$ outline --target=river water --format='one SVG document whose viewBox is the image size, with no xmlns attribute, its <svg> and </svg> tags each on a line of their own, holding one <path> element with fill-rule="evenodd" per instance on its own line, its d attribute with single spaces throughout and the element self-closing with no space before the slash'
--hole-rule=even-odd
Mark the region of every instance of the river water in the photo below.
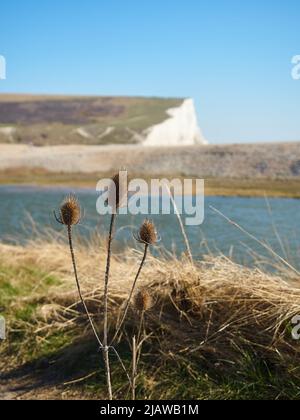
<svg viewBox="0 0 300 420">
<path fill-rule="evenodd" d="M 210 252 L 229 255 L 237 261 L 249 265 L 253 264 L 253 252 L 262 255 L 268 255 L 267 251 L 253 239 L 246 235 L 215 212 L 211 207 L 215 208 L 243 227 L 258 239 L 268 244 L 279 254 L 298 267 L 300 258 L 300 200 L 294 199 L 278 199 L 250 198 L 228 197 L 206 197 L 205 202 L 205 219 L 203 224 L 199 226 L 187 226 L 186 230 L 195 258 L 201 258 Z M 36 229 L 52 228 L 57 231 L 61 231 L 62 227 L 55 222 L 52 211 L 57 208 L 65 196 L 70 190 L 66 188 L 49 188 L 6 186 L 0 186 L 0 240 L 4 242 L 24 243 L 33 236 Z M 87 236 L 93 233 L 96 229 L 103 234 L 107 231 L 109 216 L 99 216 L 96 211 L 96 204 L 97 196 L 95 190 L 75 190 L 84 210 L 84 216 L 81 225 L 77 228 L 79 235 Z M 151 217 L 157 226 L 161 239 L 157 252 L 164 249 L 178 255 L 185 251 L 185 246 L 176 215 L 157 215 Z M 118 217 L 118 229 L 116 238 L 120 244 L 133 244 L 132 235 L 146 216 L 127 216 Z M 31 228 L 34 220 L 35 228 Z"/>
</svg>

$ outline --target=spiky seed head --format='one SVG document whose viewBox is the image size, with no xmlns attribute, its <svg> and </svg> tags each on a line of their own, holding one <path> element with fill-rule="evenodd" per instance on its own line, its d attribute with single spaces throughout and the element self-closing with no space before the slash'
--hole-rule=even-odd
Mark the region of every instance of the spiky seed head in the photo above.
<svg viewBox="0 0 300 420">
<path fill-rule="evenodd" d="M 157 241 L 157 232 L 154 223 L 150 220 L 146 219 L 143 223 L 140 229 L 138 237 L 138 241 L 142 243 L 150 245 L 154 245 Z"/>
<path fill-rule="evenodd" d="M 70 226 L 78 224 L 80 220 L 81 216 L 81 211 L 77 198 L 73 195 L 69 195 L 64 201 L 62 204 L 60 209 L 61 223 L 67 226 Z"/>
<path fill-rule="evenodd" d="M 126 186 L 127 176 L 125 180 L 122 176 L 127 171 L 123 170 L 122 171 L 114 175 L 111 179 L 113 183 L 115 186 L 115 195 L 116 196 L 112 195 L 112 191 L 109 192 L 110 197 L 108 201 L 109 202 L 116 200 L 115 203 L 115 209 L 117 209 L 125 204 L 126 194 L 127 193 L 126 188 Z M 121 178 L 120 176 L 121 173 Z"/>
<path fill-rule="evenodd" d="M 153 298 L 149 290 L 145 289 L 141 289 L 135 296 L 134 301 L 134 306 L 136 310 L 143 312 L 150 310 L 153 306 L 154 302 Z"/>
</svg>

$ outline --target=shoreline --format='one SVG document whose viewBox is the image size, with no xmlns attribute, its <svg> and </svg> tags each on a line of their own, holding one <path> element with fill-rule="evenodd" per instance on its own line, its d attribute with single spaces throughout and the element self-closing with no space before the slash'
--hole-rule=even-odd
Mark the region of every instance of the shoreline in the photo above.
<svg viewBox="0 0 300 420">
<path fill-rule="evenodd" d="M 283 198 L 300 199 L 300 179 L 277 180 L 271 179 L 244 179 L 226 178 L 222 179 L 218 178 L 208 178 L 203 180 L 205 181 L 205 196 L 212 196 L 237 197 L 254 197 Z M 99 179 L 105 177 L 111 177 L 112 174 L 84 174 L 76 173 L 72 174 L 62 173 L 49 173 L 44 171 L 39 173 L 32 173 L 30 172 L 10 174 L 0 172 L 0 187 L 6 187 L 48 189 L 72 189 L 84 191 L 92 191 L 96 189 L 96 185 Z M 171 180 L 177 176 L 158 175 L 153 175 L 152 178 L 163 178 Z M 193 190 L 184 194 L 191 194 L 195 195 L 196 192 L 194 188 Z M 148 175 L 143 179 L 150 180 L 150 176 Z M 141 178 L 141 175 L 135 174 L 134 177 Z M 179 180 L 185 177 L 178 176 Z M 192 179 L 197 179 L 194 177 L 186 177 Z"/>
</svg>

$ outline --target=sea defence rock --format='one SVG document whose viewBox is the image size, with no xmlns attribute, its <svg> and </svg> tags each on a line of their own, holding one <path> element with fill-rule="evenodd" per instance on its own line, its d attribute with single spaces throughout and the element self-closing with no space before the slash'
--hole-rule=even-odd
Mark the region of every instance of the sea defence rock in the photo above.
<svg viewBox="0 0 300 420">
<path fill-rule="evenodd" d="M 161 123 L 153 126 L 144 131 L 145 138 L 143 142 L 143 146 L 183 146 L 199 144 L 207 144 L 198 124 L 196 111 L 193 99 L 190 98 L 183 101 L 183 103 L 178 107 L 167 110 L 169 117 Z"/>
</svg>

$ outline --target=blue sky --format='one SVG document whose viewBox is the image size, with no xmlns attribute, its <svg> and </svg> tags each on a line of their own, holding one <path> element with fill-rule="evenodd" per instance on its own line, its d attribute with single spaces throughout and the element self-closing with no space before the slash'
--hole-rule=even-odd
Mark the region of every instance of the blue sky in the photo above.
<svg viewBox="0 0 300 420">
<path fill-rule="evenodd" d="M 0 55 L 5 56 L 7 63 L 7 80 L 0 80 L 0 92 L 48 93 L 193 97 L 196 102 L 200 124 L 207 139 L 213 143 L 300 140 L 300 80 L 296 81 L 291 78 L 292 57 L 300 53 L 300 0 L 212 0 L 208 1 L 194 0 L 63 0 L 26 1 L 12 0 L 0 5 Z"/>
</svg>

